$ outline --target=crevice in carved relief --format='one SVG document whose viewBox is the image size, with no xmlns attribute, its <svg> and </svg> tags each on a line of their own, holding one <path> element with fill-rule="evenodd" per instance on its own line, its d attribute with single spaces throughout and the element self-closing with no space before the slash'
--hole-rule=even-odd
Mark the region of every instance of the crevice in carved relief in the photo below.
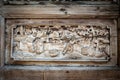
<svg viewBox="0 0 120 80">
<path fill-rule="evenodd" d="M 17 25 L 16 28 L 13 28 L 13 57 L 19 59 L 32 59 L 51 60 L 53 59 L 58 60 L 106 60 L 110 59 L 109 49 L 110 45 L 110 28 L 107 26 L 88 25 L 40 25 L 36 26 L 30 25 Z"/>
</svg>

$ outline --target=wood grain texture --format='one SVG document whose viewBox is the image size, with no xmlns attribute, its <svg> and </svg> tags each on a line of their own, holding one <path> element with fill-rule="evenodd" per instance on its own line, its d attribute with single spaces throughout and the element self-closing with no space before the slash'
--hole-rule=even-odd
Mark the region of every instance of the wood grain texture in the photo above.
<svg viewBox="0 0 120 80">
<path fill-rule="evenodd" d="M 16 5 L 6 5 L 1 8 L 0 9 L 0 14 L 5 17 L 0 17 L 0 66 L 3 66 L 4 64 L 4 58 L 3 52 L 4 44 L 4 18 L 67 18 L 65 19 L 70 18 L 98 18 L 96 19 L 105 18 L 103 19 L 107 18 L 109 19 L 114 18 L 118 18 L 119 14 L 119 6 L 117 5 L 77 5 L 73 6 L 55 5 L 47 5 L 42 6 L 38 5 Z M 75 67 L 67 67 L 59 66 L 55 67 L 45 66 L 23 66 L 21 67 L 13 65 L 13 66 L 5 66 L 1 68 L 0 69 L 0 80 L 120 80 L 120 67 L 115 69 L 115 67 Z M 120 57 L 120 20 L 119 18 L 118 31 L 118 53 Z M 120 66 L 120 62 L 120 58 L 118 57 L 119 64 L 118 65 Z M 25 61 L 24 64 L 26 64 Z M 48 64 L 47 62 L 46 64 Z M 76 8 L 77 7 L 79 8 Z"/>
<path fill-rule="evenodd" d="M 25 5 L 32 4 L 30 5 L 37 4 L 44 4 L 48 2 L 48 3 L 61 4 L 73 4 L 74 3 L 75 5 L 76 2 L 80 4 L 113 4 L 117 3 L 118 0 L 38 0 L 40 1 L 34 0 L 27 1 L 25 0 L 20 1 L 18 0 L 4 0 L 4 4 L 8 4 L 13 5 L 15 4 L 20 5 Z"/>
<path fill-rule="evenodd" d="M 3 5 L 3 1 L 1 0 L 0 1 L 0 7 Z"/>
<path fill-rule="evenodd" d="M 120 18 L 118 18 L 118 31 L 117 29 L 118 33 L 118 56 L 119 56 L 120 56 Z M 120 68 L 120 58 L 118 57 L 118 65 Z"/>
<path fill-rule="evenodd" d="M 71 67 L 73 68 L 67 67 L 43 67 L 43 68 L 39 66 L 40 67 L 32 66 L 26 66 L 28 67 L 23 66 L 19 67 L 21 66 L 11 67 L 13 66 L 7 66 L 3 69 L 4 71 L 2 75 L 3 75 L 3 80 L 34 80 L 32 79 L 37 80 L 119 80 L 120 78 L 120 70 L 116 68 L 104 67 L 100 68 L 102 67 Z"/>
<path fill-rule="evenodd" d="M 115 71 L 103 70 L 99 70 L 101 71 L 97 70 L 93 70 L 95 71 L 89 70 L 83 70 L 81 71 L 77 70 L 71 71 L 72 70 L 65 71 L 67 70 L 63 71 L 49 71 L 45 72 L 45 79 L 43 80 L 119 80 L 120 79 L 119 76 L 119 71 Z"/>
<path fill-rule="evenodd" d="M 117 18 L 117 17 L 119 14 L 119 9 L 118 5 L 42 5 L 44 6 L 38 5 L 24 5 L 20 6 L 22 5 L 16 6 L 17 5 L 12 6 L 8 5 L 9 6 L 5 6 L 2 8 L 1 9 L 2 12 L 0 13 L 6 18 Z"/>
<path fill-rule="evenodd" d="M 49 65 L 56 66 L 56 65 L 73 66 L 79 66 L 83 65 L 84 66 L 88 65 L 97 66 L 116 66 L 117 61 L 116 60 L 117 54 L 116 50 L 117 52 L 117 45 L 116 41 L 117 37 L 116 28 L 117 28 L 116 26 L 116 22 L 113 18 L 113 20 L 105 19 L 107 20 L 103 19 L 29 19 L 31 20 L 27 19 L 7 19 L 6 22 L 6 37 L 7 35 L 6 42 L 6 64 L 16 64 L 33 65 L 34 64 L 39 65 L 43 65 L 43 64 L 48 66 Z M 91 60 L 95 58 L 93 57 L 92 56 L 90 60 L 84 60 L 77 58 L 78 59 L 73 59 L 65 58 L 67 59 L 61 58 L 63 59 L 58 59 L 57 60 L 58 56 L 53 60 L 53 58 L 51 61 L 50 56 L 48 60 L 46 58 L 48 57 L 44 57 L 41 59 L 34 56 L 30 56 L 33 58 L 24 57 L 23 59 L 22 56 L 21 56 L 20 60 L 19 57 L 15 57 L 14 55 L 17 53 L 14 54 L 14 52 L 11 52 L 12 48 L 11 46 L 13 46 L 11 42 L 12 37 L 13 38 L 11 34 L 10 35 L 11 31 L 12 28 L 17 26 L 18 25 L 23 25 L 23 26 L 27 25 L 28 27 L 32 26 L 30 27 L 35 27 L 37 28 L 41 25 L 45 25 L 46 27 L 50 25 L 54 26 L 54 28 L 59 28 L 60 29 L 61 24 L 62 26 L 65 25 L 67 29 L 68 27 L 69 26 L 74 24 L 75 25 L 87 25 L 92 27 L 93 25 L 97 27 L 98 26 L 102 26 L 102 27 L 106 26 L 110 26 L 110 28 L 112 31 L 110 33 L 110 51 L 111 52 L 107 53 L 111 55 L 110 58 L 113 58 L 109 61 L 110 60 L 106 61 L 105 61 L 98 59 L 98 62 L 96 58 L 96 60 Z M 113 54 L 115 55 L 113 57 L 112 53 Z M 58 25 L 56 27 L 54 25 Z M 33 53 L 34 55 L 37 53 Z M 51 45 L 54 46 L 54 45 L 55 44 Z M 71 51 L 70 55 L 72 53 Z M 75 52 L 74 55 L 76 55 Z M 37 56 L 39 56 L 38 53 Z M 23 31 L 25 30 L 20 30 Z M 45 54 L 44 52 L 43 55 Z M 13 56 L 9 56 L 12 55 L 13 55 Z M 88 42 L 87 44 L 89 44 Z M 18 49 L 17 51 L 19 51 Z M 81 54 L 80 52 L 79 54 Z M 29 55 L 28 53 L 27 55 Z M 85 59 L 84 57 L 83 59 Z M 70 30 L 70 27 L 69 28 Z M 24 44 L 25 46 L 25 43 Z M 18 56 L 18 53 L 17 54 Z M 81 56 L 82 58 L 82 55 Z"/>
<path fill-rule="evenodd" d="M 4 64 L 4 19 L 1 15 L 0 17 L 0 66 L 1 68 Z"/>
</svg>

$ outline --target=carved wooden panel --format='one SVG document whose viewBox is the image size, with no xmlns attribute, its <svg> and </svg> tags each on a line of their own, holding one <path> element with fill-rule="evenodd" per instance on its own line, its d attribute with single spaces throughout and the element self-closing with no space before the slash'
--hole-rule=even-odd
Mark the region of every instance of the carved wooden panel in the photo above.
<svg viewBox="0 0 120 80">
<path fill-rule="evenodd" d="M 50 20 L 45 19 L 41 19 L 37 20 L 33 19 L 32 20 L 22 19 L 9 19 L 11 20 L 7 20 L 6 27 L 6 62 L 10 62 L 9 58 L 10 60 L 11 58 L 13 62 L 16 61 L 63 61 L 61 62 L 67 61 L 92 62 L 90 61 L 97 62 L 106 62 L 106 64 L 112 65 L 116 65 L 117 55 L 117 47 L 116 43 L 117 39 L 116 22 L 113 20 L 96 20 L 88 19 L 84 20 L 82 19 L 72 20 L 68 19 L 64 20 L 60 19 L 48 19 Z"/>
</svg>

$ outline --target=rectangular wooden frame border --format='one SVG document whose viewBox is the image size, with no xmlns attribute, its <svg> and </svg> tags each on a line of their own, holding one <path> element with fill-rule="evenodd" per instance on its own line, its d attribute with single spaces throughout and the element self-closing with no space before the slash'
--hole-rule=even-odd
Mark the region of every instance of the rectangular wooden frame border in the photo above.
<svg viewBox="0 0 120 80">
<path fill-rule="evenodd" d="M 47 60 L 37 60 L 37 61 L 34 59 L 30 60 L 32 59 L 27 59 L 21 60 L 23 59 L 18 60 L 14 60 L 14 58 L 11 58 L 12 52 L 11 54 L 12 41 L 11 43 L 12 36 L 10 33 L 12 33 L 12 32 L 8 30 L 10 29 L 6 30 L 10 32 L 8 33 L 8 37 L 11 38 L 6 40 L 10 42 L 5 45 L 10 46 L 11 46 L 11 47 L 7 48 L 9 47 L 6 48 L 7 52 L 5 58 L 6 56 L 6 64 L 9 64 L 10 61 L 10 64 L 18 63 L 19 61 L 19 64 L 25 64 L 22 62 L 26 62 L 26 63 L 31 65 L 31 63 L 38 65 L 41 65 L 41 62 L 49 63 L 51 64 L 56 62 L 56 66 L 58 61 L 59 62 L 60 62 L 62 66 L 63 63 L 67 63 L 67 62 L 74 66 L 74 63 L 76 63 L 76 65 L 80 66 L 85 64 L 89 65 L 93 65 L 93 64 L 96 66 L 108 66 L 106 65 L 110 66 L 111 65 L 116 66 L 117 63 L 115 62 L 117 62 L 115 58 L 117 58 L 117 27 L 116 20 L 112 19 L 112 20 L 107 19 L 104 24 L 107 26 L 107 24 L 109 25 L 111 30 L 109 31 L 111 31 L 110 36 L 111 37 L 110 40 L 111 45 L 110 46 L 110 52 L 112 59 L 110 62 L 104 61 L 91 61 L 93 60 L 89 61 L 75 60 L 69 60 L 71 61 L 65 60 L 49 60 L 51 61 Z M 39 25 L 39 24 L 44 25 L 56 25 L 54 24 L 63 25 L 73 25 L 71 24 L 72 23 L 78 25 L 85 25 L 86 21 L 85 23 L 86 20 L 88 22 L 90 20 L 91 22 L 86 25 L 95 25 L 94 21 L 96 20 L 97 22 L 97 23 L 102 21 L 103 20 L 104 22 L 104 19 L 99 19 L 101 20 L 97 19 L 77 19 L 78 20 L 74 19 L 75 20 L 68 19 L 64 20 L 66 19 L 36 19 L 38 20 L 34 19 L 30 19 L 32 20 L 27 19 L 7 19 L 6 24 L 7 28 L 12 28 L 10 30 L 16 26 L 17 24 L 20 25 L 28 24 L 29 26 L 29 20 L 30 22 L 33 21 L 34 24 Z M 78 22 L 84 22 L 82 24 Z M 43 22 L 45 23 L 41 23 L 41 21 Z M 51 24 L 48 22 L 52 22 Z M 101 24 L 101 26 L 102 26 L 101 22 L 99 25 Z M 116 56 L 111 55 L 113 54 Z M 71 23 L 70 24 L 69 21 L 71 22 Z M 95 62 L 97 64 L 94 64 Z M 75 22 L 76 20 L 77 22 Z M 8 21 L 8 25 L 7 23 Z M 10 23 L 10 27 L 9 25 Z M 69 65 L 68 63 L 67 65 Z M 17 23 L 18 22 L 20 23 Z"/>
<path fill-rule="evenodd" d="M 29 16 L 28 12 L 27 14 L 25 13 L 26 16 L 20 15 L 22 13 L 17 13 L 16 11 L 14 16 L 14 13 L 12 16 L 12 13 L 6 10 L 10 9 L 13 10 L 16 8 L 12 8 L 15 6 L 12 7 L 11 5 L 9 9 L 9 6 L 5 6 L 4 8 L 4 4 L 3 6 L 1 2 L 0 5 L 2 5 L 1 10 L 0 8 L 1 12 L 0 15 L 1 13 L 0 20 L 0 65 L 1 67 L 5 65 L 4 60 L 4 35 L 5 31 L 4 33 L 5 23 L 5 19 L 10 18 L 31 18 L 31 16 L 31 15 L 35 15 L 34 14 L 30 14 Z M 110 19 L 108 18 L 113 18 L 118 19 L 119 13 L 119 9 L 120 8 L 116 7 L 117 10 L 114 10 L 118 12 L 113 12 L 111 14 L 112 9 L 110 12 L 110 15 L 108 13 L 107 15 L 105 14 L 106 15 L 102 14 L 99 15 L 93 14 L 94 13 L 96 12 L 93 12 L 92 15 L 85 14 L 86 15 L 82 16 L 83 14 L 80 13 L 80 15 L 76 15 L 78 16 L 76 17 L 75 16 L 74 14 L 70 14 L 72 15 L 68 17 L 75 18 L 106 18 Z M 59 16 L 59 15 L 54 16 L 53 15 L 49 16 L 43 15 L 43 17 L 41 17 L 42 15 L 41 13 L 41 16 L 32 16 L 32 19 L 33 18 L 37 18 L 35 19 L 40 18 L 47 18 L 45 17 L 53 18 L 51 17 L 56 18 L 69 18 L 65 16 L 66 15 L 60 14 L 60 15 L 60 17 L 57 16 Z M 120 67 L 120 58 L 118 58 L 118 64 Z M 118 28 L 120 25 L 119 26 L 120 23 L 120 18 L 118 21 Z M 17 9 L 21 11 L 23 9 L 19 8 Z M 119 51 L 118 49 L 118 55 L 120 55 Z M 23 6 L 24 10 L 25 8 L 24 7 L 26 6 Z M 113 13 L 115 14 L 113 15 L 111 15 Z M 85 13 L 87 13 L 86 11 Z M 117 48 L 119 49 L 119 47 Z"/>
</svg>

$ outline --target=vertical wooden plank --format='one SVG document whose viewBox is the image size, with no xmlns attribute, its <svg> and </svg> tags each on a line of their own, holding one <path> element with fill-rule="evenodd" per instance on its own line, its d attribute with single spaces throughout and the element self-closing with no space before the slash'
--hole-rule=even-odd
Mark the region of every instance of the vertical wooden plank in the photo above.
<svg viewBox="0 0 120 80">
<path fill-rule="evenodd" d="M 3 4 L 3 0 L 0 0 L 0 6 L 4 5 Z"/>
<path fill-rule="evenodd" d="M 4 80 L 4 75 L 3 74 L 4 70 L 2 69 L 0 69 L 0 80 Z"/>
<path fill-rule="evenodd" d="M 120 54 L 120 18 L 118 18 L 118 65 L 120 68 L 120 56 L 119 58 Z"/>
<path fill-rule="evenodd" d="M 4 19 L 0 14 L 0 66 L 1 68 L 4 64 Z"/>
</svg>

